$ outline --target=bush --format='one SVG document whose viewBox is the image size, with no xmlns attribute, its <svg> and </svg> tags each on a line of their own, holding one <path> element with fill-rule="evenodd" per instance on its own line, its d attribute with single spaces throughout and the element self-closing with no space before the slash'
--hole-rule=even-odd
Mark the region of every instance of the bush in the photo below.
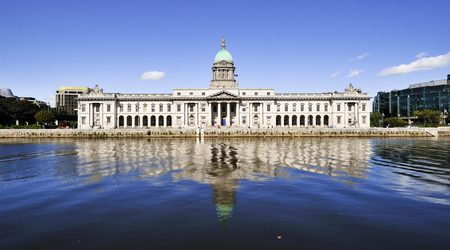
<svg viewBox="0 0 450 250">
<path fill-rule="evenodd" d="M 414 116 L 417 116 L 417 121 L 419 125 L 426 127 L 437 127 L 439 124 L 441 120 L 441 115 L 440 111 L 433 110 L 429 110 L 425 109 L 427 110 L 420 110 L 413 112 Z"/>
<path fill-rule="evenodd" d="M 38 112 L 37 112 L 34 116 L 37 122 L 41 124 L 48 125 L 46 124 L 51 124 L 55 122 L 55 118 L 53 113 L 50 111 L 46 110 L 42 110 Z"/>
<path fill-rule="evenodd" d="M 389 118 L 385 118 L 383 122 L 383 126 L 385 127 L 389 126 L 390 127 L 405 127 L 408 123 L 405 121 L 401 119 L 395 117 L 391 117 Z"/>
</svg>

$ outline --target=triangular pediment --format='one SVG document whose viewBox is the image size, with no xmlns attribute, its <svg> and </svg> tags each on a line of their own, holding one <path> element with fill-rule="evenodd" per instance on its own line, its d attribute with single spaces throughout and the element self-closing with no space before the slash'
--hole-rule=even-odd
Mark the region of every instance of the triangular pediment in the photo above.
<svg viewBox="0 0 450 250">
<path fill-rule="evenodd" d="M 227 91 L 221 91 L 216 93 L 215 93 L 207 97 L 209 99 L 235 99 L 239 98 L 239 96 L 234 94 Z"/>
</svg>

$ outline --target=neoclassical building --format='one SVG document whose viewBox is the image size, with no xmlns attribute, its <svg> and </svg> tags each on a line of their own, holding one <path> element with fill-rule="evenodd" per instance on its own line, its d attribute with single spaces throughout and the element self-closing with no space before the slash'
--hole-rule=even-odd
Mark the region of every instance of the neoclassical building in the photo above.
<svg viewBox="0 0 450 250">
<path fill-rule="evenodd" d="M 83 129 L 95 128 L 100 129 L 160 127 L 175 127 L 179 128 L 194 127 L 290 127 L 333 127 L 337 128 L 352 127 L 370 127 L 370 97 L 359 89 L 354 88 L 351 84 L 342 92 L 310 93 L 275 93 L 274 89 L 268 88 L 240 88 L 236 82 L 234 61 L 232 56 L 226 49 L 225 42 L 222 38 L 221 50 L 216 54 L 212 68 L 212 79 L 208 88 L 182 88 L 174 89 L 172 94 L 139 94 L 105 93 L 98 86 L 78 96 L 78 128 Z"/>
</svg>

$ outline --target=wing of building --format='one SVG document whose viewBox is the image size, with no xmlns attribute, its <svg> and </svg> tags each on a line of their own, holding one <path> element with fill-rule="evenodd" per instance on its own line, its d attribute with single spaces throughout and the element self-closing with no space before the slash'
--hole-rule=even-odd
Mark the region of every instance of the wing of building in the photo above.
<svg viewBox="0 0 450 250">
<path fill-rule="evenodd" d="M 212 80 L 208 88 L 192 88 L 174 89 L 172 94 L 130 94 L 104 93 L 102 89 L 97 86 L 84 94 L 78 95 L 78 128 L 83 129 L 95 128 L 100 129 L 162 127 L 206 127 L 210 126 L 243 127 L 273 127 L 277 126 L 286 127 L 334 127 L 338 128 L 351 127 L 370 127 L 370 96 L 359 89 L 354 88 L 351 84 L 342 92 L 312 93 L 275 93 L 274 89 L 258 88 L 240 88 L 235 79 L 235 68 L 232 55 L 225 49 L 225 42 L 223 39 L 221 49 L 217 54 L 212 67 Z"/>
</svg>

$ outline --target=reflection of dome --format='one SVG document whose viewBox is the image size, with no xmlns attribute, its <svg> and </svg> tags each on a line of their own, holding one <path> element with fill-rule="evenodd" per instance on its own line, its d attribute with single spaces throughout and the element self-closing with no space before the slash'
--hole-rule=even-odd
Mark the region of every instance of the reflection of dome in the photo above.
<svg viewBox="0 0 450 250">
<path fill-rule="evenodd" d="M 0 88 L 0 96 L 2 96 L 8 98 L 13 98 L 15 97 L 10 89 L 6 88 Z"/>
<path fill-rule="evenodd" d="M 223 48 L 216 54 L 215 58 L 215 62 L 224 61 L 233 62 L 233 59 L 231 54 L 224 48 Z"/>
</svg>

